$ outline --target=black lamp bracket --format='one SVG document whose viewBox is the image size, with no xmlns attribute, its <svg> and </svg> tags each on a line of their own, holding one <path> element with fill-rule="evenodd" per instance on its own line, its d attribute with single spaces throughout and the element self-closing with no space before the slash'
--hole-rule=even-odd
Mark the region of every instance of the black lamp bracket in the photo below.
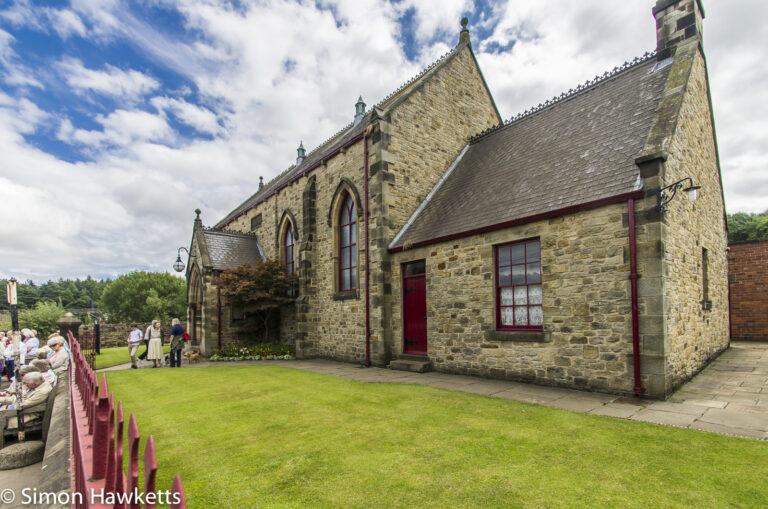
<svg viewBox="0 0 768 509">
<path fill-rule="evenodd" d="M 696 186 L 691 177 L 687 177 L 667 186 L 655 189 L 649 191 L 648 196 L 657 195 L 658 197 L 656 208 L 661 214 L 668 210 L 668 205 L 675 197 L 678 191 L 682 190 L 689 191 L 694 191 L 700 189 L 700 186 Z M 691 184 L 685 187 L 686 183 Z"/>
</svg>

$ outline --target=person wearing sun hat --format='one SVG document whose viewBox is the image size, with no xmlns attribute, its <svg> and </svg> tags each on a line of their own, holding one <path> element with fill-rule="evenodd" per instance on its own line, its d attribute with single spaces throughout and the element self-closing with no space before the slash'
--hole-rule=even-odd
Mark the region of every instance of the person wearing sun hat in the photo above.
<svg viewBox="0 0 768 509">
<path fill-rule="evenodd" d="M 54 353 L 48 360 L 51 366 L 51 369 L 58 375 L 68 369 L 69 354 L 64 347 L 65 340 L 60 336 L 55 336 L 47 340 L 48 346 L 52 349 Z"/>
<path fill-rule="evenodd" d="M 32 360 L 37 359 L 37 351 L 39 347 L 39 340 L 36 336 L 33 330 L 25 328 L 21 330 L 23 341 L 26 348 L 25 357 L 25 364 L 28 364 Z"/>
</svg>

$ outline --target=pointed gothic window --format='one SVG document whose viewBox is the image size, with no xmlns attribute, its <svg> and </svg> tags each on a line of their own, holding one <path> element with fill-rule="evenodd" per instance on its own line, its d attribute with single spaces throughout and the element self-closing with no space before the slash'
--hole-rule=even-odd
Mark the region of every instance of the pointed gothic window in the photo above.
<svg viewBox="0 0 768 509">
<path fill-rule="evenodd" d="M 287 275 L 293 275 L 295 266 L 294 257 L 294 234 L 292 224 L 289 222 L 286 228 L 284 239 L 284 262 Z"/>
<path fill-rule="evenodd" d="M 341 207 L 339 221 L 339 291 L 354 291 L 357 287 L 357 268 L 356 215 L 354 202 L 351 195 L 346 194 Z"/>
</svg>

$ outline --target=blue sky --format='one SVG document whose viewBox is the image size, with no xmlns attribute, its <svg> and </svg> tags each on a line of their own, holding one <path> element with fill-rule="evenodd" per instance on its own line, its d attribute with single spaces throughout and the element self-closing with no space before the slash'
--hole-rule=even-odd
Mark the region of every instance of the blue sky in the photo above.
<svg viewBox="0 0 768 509">
<path fill-rule="evenodd" d="M 359 94 L 371 106 L 454 46 L 458 39 L 460 17 L 468 15 L 474 50 L 504 118 L 509 117 L 655 47 L 653 0 L 626 2 L 543 0 L 536 2 L 465 0 L 236 1 L 150 0 L 82 0 L 40 2 L 0 1 L 0 188 L 4 197 L 0 223 L 0 275 L 37 280 L 62 277 L 113 276 L 133 270 L 169 271 L 178 246 L 188 246 L 195 207 L 202 208 L 204 223 L 213 224 L 255 190 L 260 176 L 268 180 L 292 164 L 300 140 L 310 150 L 351 121 Z M 768 15 L 762 1 L 737 0 L 729 2 L 706 2 L 705 40 L 728 210 L 754 212 L 768 210 L 768 143 L 765 51 L 768 46 Z"/>
</svg>

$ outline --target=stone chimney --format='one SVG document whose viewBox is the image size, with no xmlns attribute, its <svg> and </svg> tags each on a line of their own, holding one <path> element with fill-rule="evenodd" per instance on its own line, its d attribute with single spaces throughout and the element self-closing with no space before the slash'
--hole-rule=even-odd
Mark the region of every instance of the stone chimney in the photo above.
<svg viewBox="0 0 768 509">
<path fill-rule="evenodd" d="M 363 101 L 362 96 L 359 96 L 357 103 L 355 105 L 355 115 L 353 125 L 357 125 L 364 118 L 366 105 Z"/>
<path fill-rule="evenodd" d="M 459 44 L 465 43 L 470 44 L 470 34 L 468 28 L 467 30 L 468 19 L 467 17 L 463 17 L 460 22 L 462 27 L 460 34 Z"/>
<path fill-rule="evenodd" d="M 296 164 L 297 166 L 302 163 L 305 158 L 305 150 L 303 146 L 303 140 L 302 142 L 301 140 L 300 145 L 297 149 L 297 155 Z"/>
<path fill-rule="evenodd" d="M 702 41 L 702 24 L 705 14 L 701 0 L 658 0 L 653 8 L 657 29 L 657 43 L 658 61 L 672 56 L 680 44 L 692 40 Z"/>
</svg>

